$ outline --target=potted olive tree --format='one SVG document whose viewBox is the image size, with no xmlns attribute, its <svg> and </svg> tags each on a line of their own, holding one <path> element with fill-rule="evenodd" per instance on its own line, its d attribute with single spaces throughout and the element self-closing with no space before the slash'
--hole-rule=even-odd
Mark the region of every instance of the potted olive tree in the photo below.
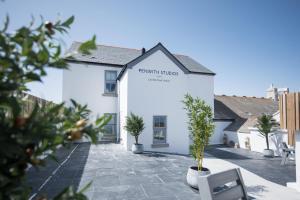
<svg viewBox="0 0 300 200">
<path fill-rule="evenodd" d="M 263 153 L 265 157 L 272 157 L 274 156 L 274 152 L 273 150 L 269 148 L 269 137 L 271 134 L 273 128 L 276 124 L 272 118 L 272 117 L 273 116 L 264 114 L 258 118 L 257 123 L 257 127 L 260 134 L 264 137 L 265 137 L 267 149 L 264 149 Z"/>
<path fill-rule="evenodd" d="M 198 188 L 197 178 L 202 175 L 206 175 L 210 173 L 208 168 L 203 167 L 204 149 L 208 145 L 209 139 L 212 134 L 214 130 L 213 113 L 212 108 L 208 105 L 202 100 L 198 98 L 193 98 L 191 95 L 187 94 L 183 102 L 187 111 L 188 118 L 189 120 L 188 125 L 188 129 L 190 133 L 190 137 L 193 143 L 190 146 L 190 152 L 197 162 L 197 166 L 193 166 L 189 167 L 186 178 L 189 185 L 194 188 Z"/>
<path fill-rule="evenodd" d="M 138 142 L 138 138 L 140 134 L 141 134 L 145 127 L 144 126 L 143 118 L 133 114 L 134 113 L 130 113 L 130 116 L 127 116 L 126 119 L 126 125 L 124 126 L 125 130 L 131 134 L 135 138 L 135 142 L 132 146 L 132 152 L 136 154 L 143 153 L 143 144 L 139 144 Z"/>
</svg>

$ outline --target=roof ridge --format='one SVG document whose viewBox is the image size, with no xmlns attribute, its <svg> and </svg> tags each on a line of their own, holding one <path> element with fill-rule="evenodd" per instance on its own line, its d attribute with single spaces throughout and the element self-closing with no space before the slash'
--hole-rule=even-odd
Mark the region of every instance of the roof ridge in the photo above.
<svg viewBox="0 0 300 200">
<path fill-rule="evenodd" d="M 96 44 L 96 46 L 102 46 L 116 48 L 127 49 L 131 50 L 142 51 L 142 47 L 141 49 L 134 48 L 124 47 L 111 45 L 101 44 Z M 173 54 L 175 56 L 183 56 L 191 58 L 190 56 L 182 54 L 176 53 L 170 53 Z M 72 42 L 75 43 L 82 43 L 84 42 L 77 41 Z"/>
<path fill-rule="evenodd" d="M 220 97 L 230 97 L 243 98 L 247 98 L 262 99 L 271 100 L 271 99 L 264 97 L 252 96 L 248 96 L 242 95 L 244 96 L 232 95 L 227 95 L 223 94 L 219 95 L 220 94 L 216 94 L 213 96 Z"/>
<path fill-rule="evenodd" d="M 142 48 L 140 49 L 135 48 L 123 47 L 111 45 L 101 44 L 96 44 L 96 46 L 102 46 L 107 47 L 118 48 L 132 50 L 141 51 Z M 84 42 L 76 41 L 72 42 L 75 43 L 81 43 L 81 44 Z"/>
</svg>

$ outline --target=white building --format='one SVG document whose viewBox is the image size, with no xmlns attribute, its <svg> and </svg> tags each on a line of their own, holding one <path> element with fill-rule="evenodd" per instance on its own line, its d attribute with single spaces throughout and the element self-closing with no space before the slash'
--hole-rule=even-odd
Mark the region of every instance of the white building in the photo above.
<svg viewBox="0 0 300 200">
<path fill-rule="evenodd" d="M 261 135 L 256 127 L 257 122 L 257 118 L 263 114 L 272 115 L 274 120 L 278 123 L 280 122 L 280 114 L 278 110 L 278 101 L 268 98 L 247 97 L 245 96 L 241 97 L 235 96 L 215 95 L 215 121 L 223 122 L 224 123 L 227 121 L 226 127 L 218 133 L 221 135 L 227 134 L 228 142 L 232 141 L 233 143 L 238 144 L 240 148 L 243 148 L 262 153 L 266 147 L 266 143 L 265 138 Z M 282 151 L 282 142 L 287 142 L 287 132 L 283 130 L 279 129 L 269 135 L 269 140 L 270 148 L 274 150 L 275 155 L 281 155 Z"/>
<path fill-rule="evenodd" d="M 271 99 L 275 101 L 279 101 L 279 96 L 285 93 L 289 93 L 289 88 L 278 88 L 273 86 L 275 85 L 271 84 L 269 88 L 267 89 L 266 98 Z"/>
<path fill-rule="evenodd" d="M 103 141 L 109 141 L 120 142 L 128 151 L 135 139 L 124 130 L 125 119 L 131 112 L 143 117 L 146 127 L 138 141 L 144 145 L 145 150 L 152 151 L 188 154 L 190 142 L 187 124 L 188 119 L 182 101 L 185 94 L 189 93 L 194 97 L 198 97 L 206 101 L 214 110 L 215 122 L 215 131 L 210 140 L 210 144 L 222 144 L 225 133 L 230 141 L 237 143 L 242 148 L 248 148 L 252 150 L 262 152 L 265 147 L 265 141 L 254 128 L 257 117 L 263 113 L 274 114 L 278 109 L 278 102 L 271 99 L 250 97 L 222 96 L 214 95 L 214 73 L 188 56 L 172 54 L 160 43 L 147 51 L 143 49 L 132 49 L 100 45 L 90 55 L 86 55 L 76 52 L 81 43 L 75 42 L 67 52 L 73 54 L 72 58 L 68 58 L 70 69 L 63 72 L 63 100 L 67 102 L 72 98 L 83 104 L 87 104 L 92 111 L 92 115 L 94 119 L 105 114 L 113 115 L 111 122 L 106 126 L 107 132 L 102 138 Z M 286 135 L 281 134 L 279 141 L 277 136 L 270 140 L 271 146 L 278 155 L 280 141 L 286 140 Z M 268 96 L 276 100 L 278 91 L 272 87 L 268 92 Z"/>
<path fill-rule="evenodd" d="M 143 117 L 146 127 L 139 139 L 140 143 L 144 144 L 145 150 L 153 151 L 179 153 L 184 154 L 188 154 L 190 141 L 187 126 L 187 116 L 182 103 L 184 95 L 188 93 L 195 97 L 205 100 L 213 109 L 214 105 L 214 73 L 188 56 L 172 54 L 160 43 L 147 51 L 134 49 L 98 45 L 96 50 L 92 51 L 92 55 L 86 55 L 76 52 L 81 43 L 74 42 L 67 53 L 75 53 L 72 58 L 67 59 L 71 69 L 63 72 L 63 100 L 68 102 L 71 98 L 83 104 L 87 104 L 92 111 L 92 116 L 95 118 L 105 114 L 114 115 L 113 119 L 106 128 L 110 134 L 106 133 L 103 139 L 114 139 L 124 145 L 125 149 L 129 150 L 134 140 L 123 128 L 125 124 L 125 119 L 131 112 Z"/>
</svg>

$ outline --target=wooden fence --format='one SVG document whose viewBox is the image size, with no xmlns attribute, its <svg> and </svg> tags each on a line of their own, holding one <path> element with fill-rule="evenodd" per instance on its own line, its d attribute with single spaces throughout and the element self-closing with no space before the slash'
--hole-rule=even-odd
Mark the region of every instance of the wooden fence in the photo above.
<svg viewBox="0 0 300 200">
<path fill-rule="evenodd" d="M 285 94 L 281 95 L 279 99 L 280 119 L 280 125 L 282 129 L 287 129 L 288 131 L 288 142 L 291 146 L 295 144 L 295 132 L 300 129 L 300 93 L 288 93 L 290 94 Z"/>
<path fill-rule="evenodd" d="M 52 103 L 54 102 L 48 101 L 39 97 L 37 97 L 27 93 L 22 93 L 20 96 L 20 97 L 22 100 L 22 115 L 25 116 L 29 114 L 30 114 L 34 107 L 36 102 L 42 107 L 47 105 L 48 106 L 52 106 L 56 104 Z"/>
</svg>

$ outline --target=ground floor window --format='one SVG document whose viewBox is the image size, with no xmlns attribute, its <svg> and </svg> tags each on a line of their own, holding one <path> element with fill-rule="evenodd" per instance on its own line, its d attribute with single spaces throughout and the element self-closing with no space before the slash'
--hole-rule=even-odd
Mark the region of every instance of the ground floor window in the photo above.
<svg viewBox="0 0 300 200">
<path fill-rule="evenodd" d="M 109 121 L 107 125 L 104 126 L 104 130 L 106 134 L 117 135 L 117 114 L 115 113 L 105 113 L 106 116 L 110 116 L 108 115 L 112 116 L 111 120 Z"/>
<path fill-rule="evenodd" d="M 167 117 L 165 116 L 153 116 L 153 144 L 164 144 L 166 143 L 167 129 Z"/>
</svg>

